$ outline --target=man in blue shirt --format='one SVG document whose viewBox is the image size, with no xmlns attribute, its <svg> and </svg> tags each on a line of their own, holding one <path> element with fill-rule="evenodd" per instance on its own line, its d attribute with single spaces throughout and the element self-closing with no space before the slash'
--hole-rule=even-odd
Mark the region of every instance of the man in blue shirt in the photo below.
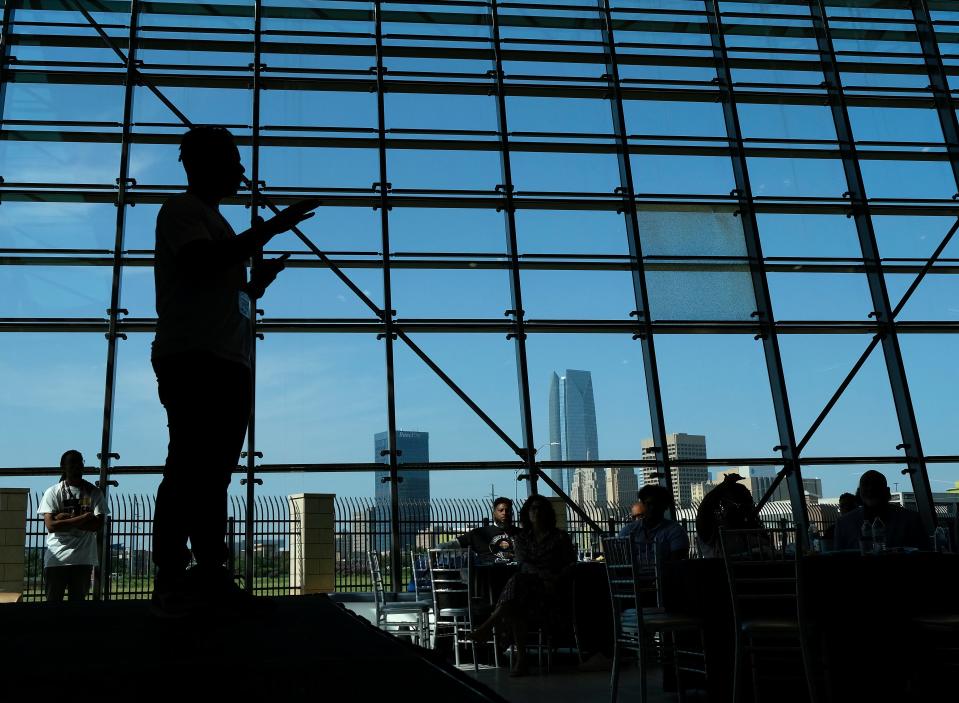
<svg viewBox="0 0 959 703">
<path fill-rule="evenodd" d="M 655 485 L 645 485 L 639 492 L 638 496 L 645 509 L 644 517 L 634 520 L 622 528 L 619 537 L 629 537 L 637 554 L 648 550 L 650 545 L 654 545 L 660 560 L 686 559 L 689 555 L 689 540 L 685 528 L 678 522 L 665 518 L 665 514 L 672 503 L 672 496 L 666 487 Z"/>
</svg>

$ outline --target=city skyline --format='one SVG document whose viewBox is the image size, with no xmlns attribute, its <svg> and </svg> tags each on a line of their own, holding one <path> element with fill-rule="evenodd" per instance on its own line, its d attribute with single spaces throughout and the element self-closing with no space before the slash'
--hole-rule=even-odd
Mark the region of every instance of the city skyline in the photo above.
<svg viewBox="0 0 959 703">
<path fill-rule="evenodd" d="M 549 399 L 549 417 L 550 459 L 558 461 L 596 460 L 600 458 L 596 417 L 596 408 L 591 371 L 566 368 L 563 377 L 553 371 L 550 382 Z M 606 478 L 604 468 L 567 467 L 548 470 L 549 475 L 564 492 L 580 502 L 606 502 Z"/>
</svg>

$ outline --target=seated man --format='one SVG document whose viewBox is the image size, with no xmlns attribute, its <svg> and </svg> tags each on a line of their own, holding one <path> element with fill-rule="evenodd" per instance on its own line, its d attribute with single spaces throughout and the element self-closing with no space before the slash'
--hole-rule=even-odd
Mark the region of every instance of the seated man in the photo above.
<svg viewBox="0 0 959 703">
<path fill-rule="evenodd" d="M 859 505 L 856 495 L 846 492 L 839 496 L 838 504 L 839 516 L 840 518 L 856 509 Z M 831 541 L 835 539 L 835 533 L 836 525 L 835 523 L 827 527 L 823 535 L 823 539 Z"/>
<path fill-rule="evenodd" d="M 836 524 L 835 535 L 835 550 L 858 549 L 863 521 L 871 523 L 878 517 L 885 526 L 885 541 L 888 548 L 905 548 L 928 549 L 929 541 L 919 515 L 911 511 L 890 503 L 891 495 L 886 478 L 882 473 L 871 469 L 861 476 L 859 484 L 859 494 L 862 505 L 841 516 Z"/>
<path fill-rule="evenodd" d="M 492 556 L 503 559 L 512 559 L 514 555 L 514 546 L 513 537 L 520 531 L 513 523 L 513 504 L 511 500 L 505 497 L 499 497 L 494 500 L 493 507 L 493 524 L 478 527 L 460 536 L 455 540 L 441 546 L 454 547 L 469 548 L 479 556 L 488 557 Z"/>
<path fill-rule="evenodd" d="M 644 503 L 640 500 L 638 500 L 630 506 L 630 521 L 636 521 L 641 519 L 645 516 L 646 509 Z M 625 536 L 621 534 L 620 536 Z"/>
<path fill-rule="evenodd" d="M 653 484 L 644 486 L 639 492 L 639 501 L 645 510 L 642 516 L 623 527 L 619 534 L 620 537 L 629 537 L 637 555 L 653 546 L 661 560 L 688 559 L 690 543 L 685 528 L 678 522 L 665 518 L 665 513 L 672 503 L 672 497 L 669 490 L 663 486 Z"/>
</svg>

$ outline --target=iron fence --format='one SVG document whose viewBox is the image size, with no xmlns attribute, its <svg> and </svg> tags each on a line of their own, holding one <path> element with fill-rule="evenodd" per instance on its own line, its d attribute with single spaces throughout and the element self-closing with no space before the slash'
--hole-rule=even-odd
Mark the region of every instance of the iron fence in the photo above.
<svg viewBox="0 0 959 703">
<path fill-rule="evenodd" d="M 152 528 L 155 498 L 151 495 L 110 495 L 109 533 L 110 571 L 101 586 L 104 597 L 112 599 L 148 598 L 153 587 Z M 371 550 L 381 553 L 384 579 L 389 583 L 391 538 L 390 505 L 370 498 L 339 497 L 334 501 L 335 591 L 370 591 L 372 587 L 367 554 Z M 284 595 L 298 593 L 297 584 L 291 582 L 291 561 L 303 557 L 290 551 L 299 544 L 300 516 L 290 511 L 290 501 L 284 496 L 258 496 L 253 517 L 254 557 L 252 592 L 264 595 Z M 490 521 L 492 505 L 488 499 L 466 498 L 401 502 L 399 519 L 404 571 L 399 582 L 405 586 L 411 581 L 410 552 L 434 548 Z M 43 564 L 46 532 L 42 519 L 35 514 L 41 495 L 30 496 L 26 518 L 25 577 L 24 601 L 42 600 L 44 591 Z M 227 536 L 233 574 L 243 575 L 245 565 L 246 501 L 232 496 Z M 564 525 L 583 556 L 599 555 L 601 539 L 578 514 L 568 509 Z M 767 502 L 760 514 L 762 524 L 788 542 L 795 525 L 789 505 Z M 618 532 L 628 519 L 628 509 L 617 505 L 584 504 L 585 513 L 608 532 Z M 810 521 L 821 533 L 836 522 L 839 513 L 836 505 L 808 505 Z M 689 533 L 692 557 L 701 556 L 695 529 L 696 505 L 676 508 L 675 517 Z M 953 517 L 948 506 L 937 506 L 940 520 L 946 523 Z M 522 500 L 514 507 L 518 513 Z"/>
<path fill-rule="evenodd" d="M 100 590 L 104 598 L 117 600 L 150 598 L 156 569 L 152 560 L 152 537 L 155 496 L 112 494 L 108 497 L 110 513 L 104 527 L 108 534 L 106 543 L 110 545 L 109 572 L 98 576 Z M 257 496 L 252 518 L 254 542 L 253 555 L 254 562 L 252 592 L 261 595 L 288 595 L 297 592 L 296 584 L 291 584 L 291 559 L 296 558 L 290 551 L 297 543 L 292 537 L 300 531 L 300 515 L 291 513 L 288 499 L 284 496 Z M 26 520 L 24 601 L 43 601 L 45 590 L 44 564 L 46 531 L 43 520 L 36 512 L 42 496 L 38 493 L 28 497 Z M 244 573 L 247 508 L 246 501 L 238 497 L 230 497 L 227 538 L 230 556 L 230 567 L 237 579 Z"/>
</svg>

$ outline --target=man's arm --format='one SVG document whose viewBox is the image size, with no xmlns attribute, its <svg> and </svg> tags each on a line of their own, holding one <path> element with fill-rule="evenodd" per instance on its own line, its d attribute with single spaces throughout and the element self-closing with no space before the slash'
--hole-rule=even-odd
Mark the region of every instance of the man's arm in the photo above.
<svg viewBox="0 0 959 703">
<path fill-rule="evenodd" d="M 59 519 L 51 513 L 44 513 L 44 521 L 47 531 L 51 533 L 73 529 L 88 529 L 84 524 L 92 521 L 91 520 L 94 516 L 90 513 L 85 513 L 79 516 Z"/>
<path fill-rule="evenodd" d="M 669 553 L 668 558 L 671 560 L 680 560 L 689 558 L 690 544 L 688 535 L 685 529 L 681 524 L 677 522 L 672 532 L 668 543 L 669 547 Z"/>
<path fill-rule="evenodd" d="M 98 532 L 103 526 L 105 521 L 104 519 L 104 515 L 100 514 L 87 513 L 88 520 L 80 526 L 80 529 L 92 532 Z"/>
<path fill-rule="evenodd" d="M 275 236 L 291 229 L 304 220 L 313 216 L 312 210 L 319 205 L 319 201 L 310 199 L 295 203 L 267 221 L 260 220 L 251 228 L 227 240 L 217 241 L 207 238 L 193 239 L 182 246 L 176 253 L 177 267 L 189 277 L 201 278 L 227 269 L 251 258 L 258 252 Z"/>
</svg>

